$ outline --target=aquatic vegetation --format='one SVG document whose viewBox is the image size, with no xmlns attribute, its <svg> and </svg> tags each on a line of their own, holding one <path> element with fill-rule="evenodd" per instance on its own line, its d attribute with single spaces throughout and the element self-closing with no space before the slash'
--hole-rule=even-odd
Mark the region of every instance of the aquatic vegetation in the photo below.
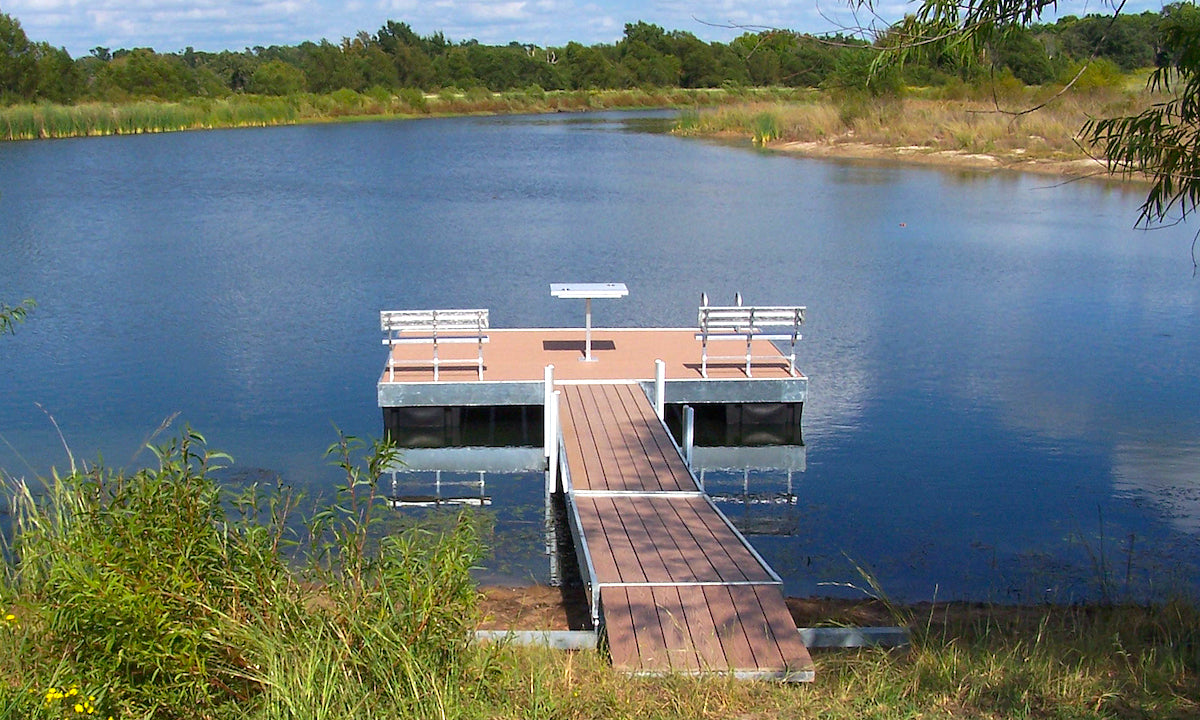
<svg viewBox="0 0 1200 720">
<path fill-rule="evenodd" d="M 748 91 L 728 92 L 721 90 L 676 90 L 546 91 L 536 87 L 499 93 L 476 87 L 463 92 L 452 87 L 430 95 L 412 87 L 394 92 L 375 87 L 362 94 L 346 88 L 326 94 L 298 93 L 281 96 L 238 94 L 220 98 L 191 98 L 176 102 L 144 100 L 120 104 L 92 103 L 61 105 L 46 103 L 0 107 L 0 140 L 22 140 L 166 132 L 233 127 L 254 127 L 365 118 L 401 118 L 416 115 L 438 115 L 533 113 L 573 110 L 659 107 L 697 107 L 729 102 L 746 95 Z"/>
</svg>

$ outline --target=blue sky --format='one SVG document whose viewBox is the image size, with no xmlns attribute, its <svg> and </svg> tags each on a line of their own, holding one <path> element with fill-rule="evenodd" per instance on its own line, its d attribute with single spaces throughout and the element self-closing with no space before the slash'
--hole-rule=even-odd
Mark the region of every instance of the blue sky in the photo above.
<svg viewBox="0 0 1200 720">
<path fill-rule="evenodd" d="M 864 11 L 856 18 L 843 0 L 516 0 L 9 0 L 0 10 L 18 19 L 31 39 L 65 47 L 75 58 L 98 46 L 117 48 L 148 47 L 169 53 L 189 46 L 210 51 L 328 39 L 334 42 L 363 30 L 374 33 L 388 18 L 409 23 L 420 36 L 442 31 L 452 42 L 474 38 L 486 44 L 529 43 L 541 46 L 560 45 L 572 40 L 589 44 L 619 40 L 625 23 L 643 20 L 671 30 L 686 30 L 705 40 L 727 41 L 741 33 L 743 27 L 781 27 L 803 32 L 827 32 L 872 22 L 872 16 Z M 1060 14 L 1112 12 L 1106 0 L 1067 1 L 1059 4 Z M 910 5 L 898 0 L 881 0 L 875 7 L 884 20 L 898 19 Z M 1162 0 L 1130 0 L 1124 11 L 1160 10 Z"/>
</svg>

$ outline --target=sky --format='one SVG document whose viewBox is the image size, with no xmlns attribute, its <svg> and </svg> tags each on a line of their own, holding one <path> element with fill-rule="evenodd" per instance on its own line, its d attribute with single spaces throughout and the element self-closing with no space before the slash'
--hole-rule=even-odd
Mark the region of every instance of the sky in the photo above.
<svg viewBox="0 0 1200 720">
<path fill-rule="evenodd" d="M 121 48 L 150 47 L 161 52 L 176 52 L 190 46 L 202 51 L 240 50 L 257 46 L 294 45 L 306 40 L 338 42 L 363 30 L 373 34 L 389 19 L 408 23 L 420 36 L 441 32 L 452 42 L 474 39 L 486 44 L 506 44 L 512 41 L 540 46 L 561 46 L 572 40 L 587 45 L 619 41 L 625 24 L 643 20 L 670 30 L 689 31 L 703 40 L 727 42 L 748 29 L 781 28 L 810 33 L 825 33 L 897 19 L 914 6 L 901 0 L 877 0 L 877 18 L 867 11 L 850 12 L 850 0 L 543 0 L 11 0 L 0 5 L 0 11 L 17 18 L 31 40 L 66 48 L 73 58 L 85 55 L 94 47 Z M 1091 12 L 1111 12 L 1110 0 L 1063 1 L 1059 5 L 1059 13 L 1082 15 Z M 1162 0 L 1129 0 L 1124 12 L 1159 11 Z"/>
</svg>

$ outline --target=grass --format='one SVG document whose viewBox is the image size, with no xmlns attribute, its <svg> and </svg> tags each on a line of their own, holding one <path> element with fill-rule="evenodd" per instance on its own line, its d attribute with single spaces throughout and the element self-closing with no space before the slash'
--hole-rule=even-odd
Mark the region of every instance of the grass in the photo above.
<svg viewBox="0 0 1200 720">
<path fill-rule="evenodd" d="M 181 102 L 137 101 L 119 104 L 89 103 L 67 106 L 50 104 L 20 105 L 0 108 L 0 140 L 22 140 L 166 132 L 202 129 L 261 126 L 364 119 L 481 114 L 541 113 L 563 111 L 665 107 L 691 107 L 736 101 L 747 96 L 779 97 L 780 91 L 725 91 L 666 89 L 554 91 L 533 87 L 525 90 L 495 93 L 482 89 L 447 89 L 433 96 L 406 88 L 395 93 L 378 88 L 361 93 L 345 89 L 322 95 L 302 94 L 280 97 L 242 94 L 221 98 L 193 98 Z"/>
<path fill-rule="evenodd" d="M 390 532 L 390 512 L 376 485 L 382 468 L 395 457 L 392 448 L 341 437 L 328 452 L 345 477 L 334 501 L 311 511 L 301 533 L 290 530 L 303 503 L 283 489 L 252 486 L 232 495 L 209 478 L 228 458 L 208 451 L 201 436 L 189 431 L 155 449 L 158 466 L 125 474 L 93 467 L 35 484 L 8 478 L 12 504 L 0 592 L 0 719 L 15 718 L 437 718 L 1191 718 L 1200 713 L 1200 611 L 1192 603 L 1019 608 L 955 604 L 887 610 L 912 624 L 914 645 L 907 650 L 817 651 L 817 682 L 802 686 L 741 682 L 724 676 L 633 678 L 614 672 L 601 651 L 569 653 L 471 642 L 480 615 L 469 571 L 481 550 L 475 525 L 464 515 L 443 531 Z"/>
<path fill-rule="evenodd" d="M 1117 88 L 1098 88 L 1088 92 L 1069 92 L 1051 99 L 1057 88 L 1031 88 L 1004 86 L 992 93 L 981 87 L 915 91 L 898 98 L 822 93 L 797 101 L 753 101 L 722 106 L 691 115 L 679 124 L 676 131 L 685 135 L 723 135 L 750 138 L 755 144 L 812 143 L 831 149 L 849 146 L 872 146 L 926 154 L 944 151 L 971 154 L 987 154 L 1013 161 L 1035 160 L 1070 161 L 1088 159 L 1089 151 L 1078 142 L 1078 132 L 1088 119 L 1137 111 L 1151 100 L 1139 92 Z M 1048 101 L 1045 107 L 1029 114 L 1020 112 Z"/>
</svg>

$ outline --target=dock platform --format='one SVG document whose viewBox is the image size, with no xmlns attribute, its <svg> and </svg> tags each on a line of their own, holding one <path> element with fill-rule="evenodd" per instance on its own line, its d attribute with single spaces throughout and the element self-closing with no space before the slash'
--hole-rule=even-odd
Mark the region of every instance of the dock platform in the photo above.
<svg viewBox="0 0 1200 720">
<path fill-rule="evenodd" d="M 489 330 L 482 379 L 468 361 L 461 369 L 445 363 L 435 383 L 431 368 L 419 367 L 420 348 L 399 344 L 388 349 L 400 361 L 382 373 L 378 385 L 379 404 L 385 412 L 439 408 L 546 406 L 547 427 L 548 483 L 562 488 L 594 620 L 615 667 L 635 674 L 716 673 L 746 678 L 812 681 L 814 666 L 784 602 L 781 580 L 701 488 L 653 404 L 694 405 L 782 406 L 800 408 L 807 397 L 807 377 L 790 369 L 786 358 L 769 342 L 755 340 L 754 354 L 769 358 L 755 363 L 753 377 L 748 377 L 744 363 L 708 363 L 707 378 L 701 374 L 701 351 L 695 328 L 597 329 L 590 331 L 592 361 L 586 361 L 583 331 L 568 329 Z"/>
<path fill-rule="evenodd" d="M 583 362 L 585 347 L 582 329 L 490 329 L 482 381 L 470 361 L 475 350 L 470 346 L 448 346 L 442 350 L 443 360 L 457 352 L 466 362 L 462 367 L 443 367 L 435 383 L 432 366 L 422 367 L 417 362 L 429 351 L 417 345 L 395 345 L 390 350 L 400 363 L 392 376 L 385 367 L 378 382 L 379 407 L 543 405 L 544 398 L 544 367 L 554 365 L 557 380 L 638 381 L 648 390 L 655 377 L 655 359 L 662 359 L 666 371 L 666 403 L 803 403 L 807 398 L 808 380 L 802 373 L 790 373 L 783 355 L 767 340 L 755 340 L 754 352 L 760 356 L 775 352 L 780 361 L 756 363 L 753 377 L 747 377 L 742 362 L 709 363 L 707 380 L 701 376 L 701 348 L 694 328 L 625 328 L 592 330 L 592 354 L 596 362 Z"/>
<path fill-rule="evenodd" d="M 632 672 L 730 672 L 740 677 L 803 681 L 812 680 L 812 663 L 786 607 L 779 578 L 701 490 L 640 387 L 629 383 L 562 385 L 561 432 L 565 462 L 562 471 L 582 566 L 587 569 L 593 616 L 602 628 L 614 666 Z"/>
</svg>

